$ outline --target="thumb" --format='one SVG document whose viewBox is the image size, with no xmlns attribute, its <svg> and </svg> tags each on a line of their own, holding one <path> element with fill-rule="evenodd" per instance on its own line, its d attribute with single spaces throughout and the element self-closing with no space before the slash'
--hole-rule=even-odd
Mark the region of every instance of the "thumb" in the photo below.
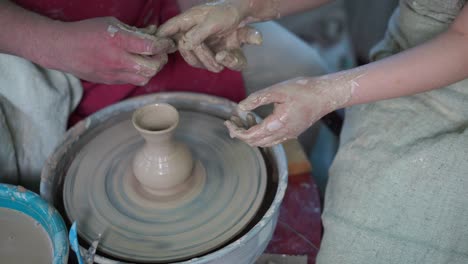
<svg viewBox="0 0 468 264">
<path fill-rule="evenodd" d="M 216 24 L 208 22 L 206 23 L 202 23 L 195 26 L 191 29 L 183 36 L 182 41 L 183 48 L 190 50 L 192 50 L 197 46 L 198 46 L 208 38 L 213 35 L 218 33 L 219 29 L 217 24 Z"/>
<path fill-rule="evenodd" d="M 247 61 L 243 52 L 241 49 L 235 49 L 230 51 L 224 50 L 222 51 L 217 53 L 215 57 L 216 61 L 226 67 L 227 67 L 232 70 L 239 71 L 243 70 L 247 65 Z"/>
<path fill-rule="evenodd" d="M 194 19 L 193 20 L 193 16 L 192 11 L 188 10 L 188 11 L 172 18 L 167 21 L 162 25 L 161 25 L 157 31 L 156 35 L 160 37 L 169 37 L 179 33 L 185 32 L 195 26 L 198 21 Z"/>
<path fill-rule="evenodd" d="M 279 103 L 283 102 L 283 96 L 281 92 L 276 91 L 270 87 L 252 94 L 245 99 L 239 103 L 239 108 L 244 111 L 250 111 L 259 107 L 263 105 L 265 105 L 273 103 Z"/>
<path fill-rule="evenodd" d="M 157 31 L 157 26 L 153 24 L 152 24 L 148 25 L 148 26 L 144 28 L 140 28 L 139 31 L 145 34 L 154 35 Z"/>
<path fill-rule="evenodd" d="M 262 35 L 258 30 L 254 28 L 249 26 L 247 26 L 240 28 L 237 33 L 238 41 L 242 44 L 247 44 L 260 45 L 263 43 L 263 39 Z"/>
</svg>

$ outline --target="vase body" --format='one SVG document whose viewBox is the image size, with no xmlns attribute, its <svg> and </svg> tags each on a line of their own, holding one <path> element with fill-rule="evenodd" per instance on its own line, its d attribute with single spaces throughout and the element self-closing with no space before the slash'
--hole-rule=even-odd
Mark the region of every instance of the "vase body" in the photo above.
<svg viewBox="0 0 468 264">
<path fill-rule="evenodd" d="M 145 190 L 151 193 L 161 195 L 170 195 L 177 192 L 178 186 L 182 184 L 190 177 L 193 166 L 193 162 L 191 153 L 189 149 L 185 144 L 175 141 L 173 135 L 179 119 L 177 110 L 168 104 L 155 104 L 142 107 L 135 112 L 133 118 L 133 124 L 145 141 L 142 147 L 134 156 L 132 164 L 133 172 L 135 176 Z"/>
</svg>

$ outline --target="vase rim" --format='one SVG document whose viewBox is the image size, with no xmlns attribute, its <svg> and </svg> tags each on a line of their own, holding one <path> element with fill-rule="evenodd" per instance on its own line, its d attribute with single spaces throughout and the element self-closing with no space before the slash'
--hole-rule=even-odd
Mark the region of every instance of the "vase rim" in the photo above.
<svg viewBox="0 0 468 264">
<path fill-rule="evenodd" d="M 135 128 L 140 132 L 146 134 L 163 134 L 171 131 L 175 129 L 179 122 L 179 114 L 176 108 L 170 104 L 164 103 L 155 103 L 151 104 L 145 105 L 135 110 L 132 116 L 132 122 Z M 147 118 L 150 116 L 151 114 L 151 118 Z"/>
</svg>

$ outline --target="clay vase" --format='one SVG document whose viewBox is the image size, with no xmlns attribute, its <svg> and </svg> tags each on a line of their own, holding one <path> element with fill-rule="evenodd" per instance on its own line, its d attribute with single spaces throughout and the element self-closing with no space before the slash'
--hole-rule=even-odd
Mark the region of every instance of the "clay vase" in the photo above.
<svg viewBox="0 0 468 264">
<path fill-rule="evenodd" d="M 179 115 L 176 109 L 172 106 L 168 104 L 150 104 L 137 109 L 133 114 L 132 121 L 134 126 L 146 142 L 141 149 L 135 154 L 132 164 L 133 172 L 135 176 L 145 190 L 153 194 L 160 195 L 172 195 L 178 192 L 182 188 L 178 188 L 190 177 L 194 162 L 193 162 L 191 153 L 187 146 L 174 140 L 173 135 L 179 121 Z"/>
</svg>

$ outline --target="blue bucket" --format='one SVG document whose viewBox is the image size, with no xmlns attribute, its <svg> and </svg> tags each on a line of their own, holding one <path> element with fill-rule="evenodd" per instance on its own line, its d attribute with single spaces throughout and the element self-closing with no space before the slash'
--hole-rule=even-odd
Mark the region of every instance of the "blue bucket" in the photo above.
<svg viewBox="0 0 468 264">
<path fill-rule="evenodd" d="M 53 248 L 53 264 L 64 264 L 68 262 L 69 246 L 67 230 L 64 222 L 57 210 L 50 205 L 38 195 L 20 186 L 15 186 L 7 184 L 0 184 L 0 207 L 18 211 L 27 215 L 39 222 L 48 234 Z"/>
</svg>

